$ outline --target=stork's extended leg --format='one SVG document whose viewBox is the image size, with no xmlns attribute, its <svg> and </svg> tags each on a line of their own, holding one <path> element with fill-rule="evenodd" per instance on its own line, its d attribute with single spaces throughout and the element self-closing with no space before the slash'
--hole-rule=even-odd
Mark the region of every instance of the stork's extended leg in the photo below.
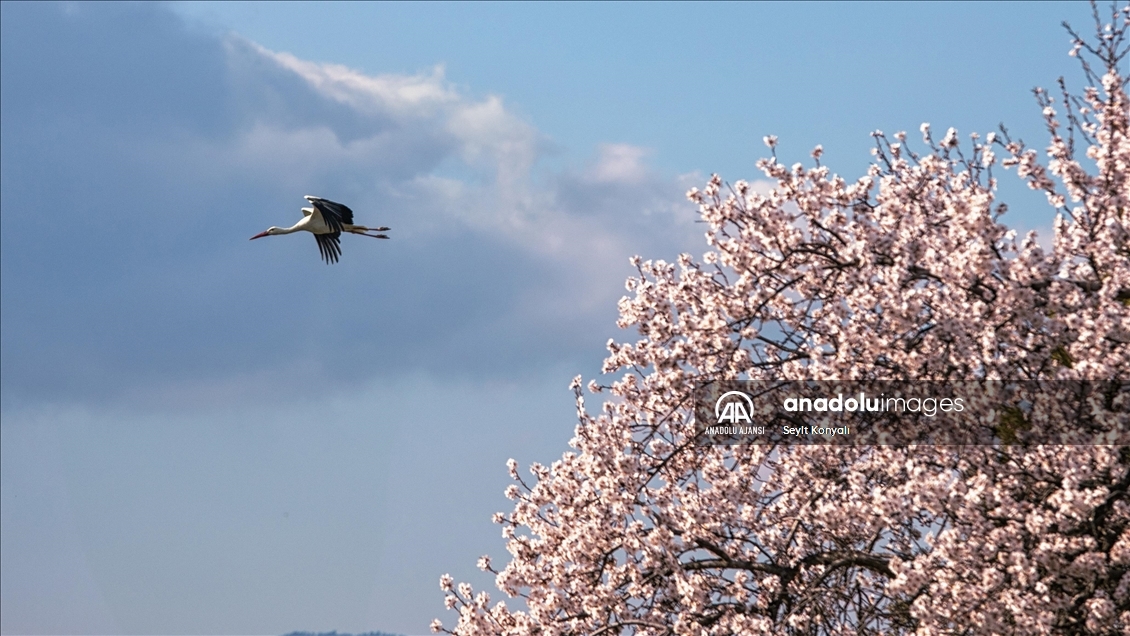
<svg viewBox="0 0 1130 636">
<path fill-rule="evenodd" d="M 387 235 L 381 233 L 387 231 L 391 228 L 385 227 L 370 228 L 365 226 L 355 226 L 357 225 L 346 228 L 348 232 L 364 236 L 375 238 L 388 239 Z"/>
</svg>

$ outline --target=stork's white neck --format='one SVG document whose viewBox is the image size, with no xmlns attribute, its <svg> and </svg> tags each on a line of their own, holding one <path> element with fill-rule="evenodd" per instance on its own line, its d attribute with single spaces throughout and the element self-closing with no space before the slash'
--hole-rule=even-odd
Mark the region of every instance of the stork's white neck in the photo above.
<svg viewBox="0 0 1130 636">
<path fill-rule="evenodd" d="M 301 228 L 302 222 L 288 228 L 272 228 L 267 232 L 271 235 L 279 235 L 293 233 L 299 231 Z"/>
</svg>

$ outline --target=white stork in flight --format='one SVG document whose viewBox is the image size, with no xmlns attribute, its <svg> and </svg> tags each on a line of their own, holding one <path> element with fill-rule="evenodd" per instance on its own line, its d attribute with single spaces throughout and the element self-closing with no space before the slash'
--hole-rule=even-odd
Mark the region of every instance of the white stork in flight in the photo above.
<svg viewBox="0 0 1130 636">
<path fill-rule="evenodd" d="M 303 197 L 312 204 L 313 208 L 302 208 L 304 218 L 289 228 L 272 227 L 250 238 L 252 240 L 267 236 L 288 234 L 300 231 L 308 231 L 314 235 L 321 255 L 327 264 L 337 262 L 341 254 L 340 235 L 345 232 L 387 240 L 388 236 L 382 233 L 391 229 L 387 227 L 371 228 L 353 224 L 353 212 L 348 206 L 322 198 L 308 195 Z"/>
</svg>

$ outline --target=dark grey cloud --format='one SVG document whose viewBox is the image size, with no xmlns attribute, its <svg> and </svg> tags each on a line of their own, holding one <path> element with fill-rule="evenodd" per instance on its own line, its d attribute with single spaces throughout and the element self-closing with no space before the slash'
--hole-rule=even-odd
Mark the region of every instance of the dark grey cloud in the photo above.
<svg viewBox="0 0 1130 636">
<path fill-rule="evenodd" d="M 172 127 L 186 127 L 198 134 L 222 134 L 230 122 L 225 82 L 227 64 L 223 50 L 207 37 L 190 33 L 174 15 L 157 5 L 84 4 L 4 3 L 2 33 L 4 94 L 1 98 L 5 118 L 16 117 L 24 124 L 41 117 L 41 123 L 67 121 L 92 126 L 154 134 Z"/>
<path fill-rule="evenodd" d="M 307 62 L 241 39 L 194 32 L 160 5 L 3 4 L 1 263 L 2 384 L 5 401 L 81 401 L 167 394 L 172 387 L 275 391 L 299 374 L 331 390 L 378 376 L 414 371 L 474 377 L 517 377 L 526 371 L 564 364 L 591 370 L 610 332 L 630 253 L 671 258 L 697 234 L 679 191 L 687 185 L 647 170 L 642 150 L 608 145 L 590 165 L 550 174 L 536 168 L 550 143 L 495 96 L 476 97 L 449 85 L 438 68 L 416 75 L 367 76 L 343 67 Z M 347 201 L 363 223 L 393 225 L 393 241 L 379 242 L 347 235 L 341 264 L 324 266 L 311 238 L 303 234 L 247 243 L 251 233 L 296 222 L 304 193 Z"/>
</svg>

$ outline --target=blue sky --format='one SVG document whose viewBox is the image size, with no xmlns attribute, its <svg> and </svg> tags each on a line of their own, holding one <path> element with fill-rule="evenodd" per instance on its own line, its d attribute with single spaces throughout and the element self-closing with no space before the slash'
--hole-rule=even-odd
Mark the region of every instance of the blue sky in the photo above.
<svg viewBox="0 0 1130 636">
<path fill-rule="evenodd" d="M 473 567 L 479 554 L 505 555 L 491 512 L 507 509 L 505 459 L 548 462 L 565 449 L 575 421 L 568 380 L 596 376 L 608 337 L 631 338 L 614 326 L 630 255 L 672 260 L 682 251 L 702 254 L 702 228 L 682 193 L 717 171 L 727 180 L 754 179 L 764 134 L 778 134 L 784 162 L 803 160 L 818 142 L 832 170 L 853 178 L 867 167 L 871 129 L 916 131 L 920 122 L 985 133 L 1002 123 L 1039 148 L 1045 140 L 1030 89 L 1079 78 L 1061 20 L 1086 28 L 1090 11 L 1084 3 L 850 4 L 4 4 L 0 18 L 0 504 L 0 630 L 5 634 L 276 634 L 298 629 L 424 633 L 431 618 L 443 615 L 439 574 L 490 585 Z M 347 202 L 362 223 L 393 226 L 390 242 L 344 237 L 342 262 L 326 267 L 309 235 L 246 240 L 271 225 L 292 225 L 307 193 Z M 1050 227 L 1049 209 L 1005 174 L 1001 191 L 1014 227 Z"/>
</svg>

